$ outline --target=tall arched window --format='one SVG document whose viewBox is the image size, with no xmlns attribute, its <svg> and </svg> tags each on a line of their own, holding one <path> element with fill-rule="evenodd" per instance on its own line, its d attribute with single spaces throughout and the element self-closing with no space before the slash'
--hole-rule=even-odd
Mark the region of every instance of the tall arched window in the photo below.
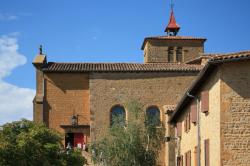
<svg viewBox="0 0 250 166">
<path fill-rule="evenodd" d="M 146 115 L 147 119 L 146 119 L 148 124 L 150 125 L 154 125 L 159 126 L 160 124 L 160 110 L 155 106 L 151 106 L 153 107 L 149 107 L 146 111 Z"/>
<path fill-rule="evenodd" d="M 119 125 L 124 126 L 125 124 L 126 115 L 124 107 L 120 106 L 116 106 L 112 107 L 110 115 L 110 124 L 111 126 L 115 125 Z"/>
</svg>

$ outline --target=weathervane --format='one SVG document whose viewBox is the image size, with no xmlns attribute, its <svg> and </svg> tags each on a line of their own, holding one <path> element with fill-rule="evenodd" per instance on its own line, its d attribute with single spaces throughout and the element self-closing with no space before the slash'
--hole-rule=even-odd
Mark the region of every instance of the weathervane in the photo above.
<svg viewBox="0 0 250 166">
<path fill-rule="evenodd" d="M 41 44 L 39 47 L 39 54 L 42 55 L 43 53 L 43 49 Z"/>
<path fill-rule="evenodd" d="M 170 0 L 170 5 L 172 11 L 174 7 L 174 1 L 172 0 Z"/>
</svg>

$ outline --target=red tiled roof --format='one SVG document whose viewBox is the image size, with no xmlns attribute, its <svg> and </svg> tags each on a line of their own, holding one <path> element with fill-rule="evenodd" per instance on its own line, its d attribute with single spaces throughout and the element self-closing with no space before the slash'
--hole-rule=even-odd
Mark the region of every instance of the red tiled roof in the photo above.
<svg viewBox="0 0 250 166">
<path fill-rule="evenodd" d="M 177 32 L 180 28 L 180 27 L 177 23 L 175 19 L 173 10 L 171 10 L 171 13 L 169 22 L 167 28 L 166 26 L 165 32 L 173 30 L 177 30 Z"/>
<path fill-rule="evenodd" d="M 205 42 L 206 40 L 206 38 L 202 38 L 187 36 L 156 36 L 152 37 L 146 37 L 143 42 L 143 44 L 141 48 L 143 50 L 147 41 L 150 40 L 199 40 Z"/>
<path fill-rule="evenodd" d="M 243 51 L 234 53 L 222 54 L 217 54 L 213 56 L 212 55 L 210 61 L 212 62 L 219 61 L 223 61 L 221 62 L 226 61 L 235 60 L 237 59 L 242 60 L 246 58 L 247 59 L 249 59 L 250 57 L 250 51 Z"/>
<path fill-rule="evenodd" d="M 226 54 L 221 53 L 217 54 L 219 53 L 209 54 L 203 54 L 200 56 L 185 63 L 188 64 L 200 64 L 202 59 L 209 59 L 211 61 L 218 61 L 220 60 L 225 61 L 227 60 L 240 58 L 240 59 L 244 58 L 248 58 L 250 54 L 250 51 L 240 51 L 242 52 L 230 53 L 226 53 Z"/>
<path fill-rule="evenodd" d="M 155 63 L 146 64 L 126 63 L 59 63 L 49 62 L 43 69 L 44 72 L 156 72 L 177 71 L 187 71 L 194 72 L 199 71 L 203 68 L 202 67 L 201 65 L 191 65 L 183 64 Z"/>
</svg>

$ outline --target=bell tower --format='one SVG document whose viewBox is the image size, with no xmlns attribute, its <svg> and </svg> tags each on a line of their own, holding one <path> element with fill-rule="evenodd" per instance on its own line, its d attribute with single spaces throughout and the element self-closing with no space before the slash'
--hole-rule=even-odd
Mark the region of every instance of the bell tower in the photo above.
<svg viewBox="0 0 250 166">
<path fill-rule="evenodd" d="M 164 36 L 146 37 L 141 48 L 144 52 L 144 63 L 174 63 L 181 64 L 200 56 L 201 53 L 204 53 L 204 43 L 206 40 L 205 38 L 201 38 L 186 36 L 178 36 L 178 33 L 180 29 L 180 27 L 177 23 L 174 14 L 174 7 L 173 0 L 171 0 L 170 15 L 168 24 L 166 28 L 165 27 L 165 32 L 168 34 Z"/>
</svg>

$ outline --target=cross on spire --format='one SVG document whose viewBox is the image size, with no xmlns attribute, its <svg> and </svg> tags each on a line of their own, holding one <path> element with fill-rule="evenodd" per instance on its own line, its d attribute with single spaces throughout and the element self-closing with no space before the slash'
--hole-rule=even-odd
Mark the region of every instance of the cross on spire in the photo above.
<svg viewBox="0 0 250 166">
<path fill-rule="evenodd" d="M 180 28 L 180 27 L 177 23 L 175 19 L 174 12 L 173 8 L 174 6 L 173 0 L 171 0 L 171 10 L 170 17 L 168 25 L 165 30 L 165 33 L 166 31 L 168 35 L 172 36 L 176 36 Z"/>
</svg>

